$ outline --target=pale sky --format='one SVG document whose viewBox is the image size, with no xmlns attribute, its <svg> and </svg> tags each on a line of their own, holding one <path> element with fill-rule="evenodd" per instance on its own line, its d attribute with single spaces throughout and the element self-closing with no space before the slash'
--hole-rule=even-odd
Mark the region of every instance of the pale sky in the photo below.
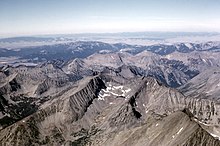
<svg viewBox="0 0 220 146">
<path fill-rule="evenodd" d="M 0 0 L 0 37 L 9 36 L 42 34 L 87 33 L 100 33 L 107 32 L 111 33 L 118 32 L 153 31 L 174 31 L 197 32 L 220 32 L 220 0 Z"/>
</svg>

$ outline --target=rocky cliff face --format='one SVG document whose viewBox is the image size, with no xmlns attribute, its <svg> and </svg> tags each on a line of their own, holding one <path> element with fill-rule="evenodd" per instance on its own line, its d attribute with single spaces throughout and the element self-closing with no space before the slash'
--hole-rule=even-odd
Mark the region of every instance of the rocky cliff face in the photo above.
<svg viewBox="0 0 220 146">
<path fill-rule="evenodd" d="M 169 88 L 153 78 L 133 78 L 128 79 L 105 72 L 100 75 L 86 78 L 68 88 L 63 92 L 40 105 L 37 112 L 1 130 L 0 135 L 1 145 L 9 146 L 14 145 L 91 145 L 144 145 L 148 146 L 157 145 L 164 145 L 173 146 L 180 145 L 184 146 L 211 145 L 215 146 L 220 145 L 220 141 L 214 138 L 208 131 L 206 127 L 197 120 L 203 119 L 199 115 L 199 111 L 201 111 L 201 104 L 205 107 L 213 103 L 203 102 L 202 100 L 194 101 L 190 98 L 186 97 L 175 89 Z M 213 116 L 213 108 L 211 105 L 207 112 L 211 112 L 211 120 Z M 207 116 L 204 109 L 203 113 L 205 117 Z M 215 113 L 219 113 L 216 107 Z"/>
<path fill-rule="evenodd" d="M 176 112 L 160 120 L 155 120 L 152 116 L 148 116 L 145 123 L 140 126 L 129 128 L 125 128 L 119 131 L 114 131 L 101 137 L 103 141 L 99 139 L 100 137 L 97 137 L 97 140 L 92 142 L 86 145 L 97 145 L 118 146 L 123 145 L 123 146 L 127 145 L 138 146 L 144 145 L 149 146 L 174 146 L 178 145 L 183 146 L 214 145 L 217 146 L 220 144 L 218 140 L 213 138 L 211 135 L 204 130 L 196 123 L 189 118 L 185 113 L 181 112 Z"/>
<path fill-rule="evenodd" d="M 48 145 L 57 143 L 58 145 L 60 141 L 56 139 L 56 134 L 60 134 L 62 135 L 65 130 L 65 136 L 70 136 L 71 132 L 79 128 L 72 125 L 73 122 L 78 121 L 83 117 L 87 110 L 90 106 L 95 98 L 97 98 L 98 94 L 102 88 L 105 88 L 105 86 L 101 79 L 97 77 L 83 81 L 85 85 L 79 86 L 68 91 L 69 93 L 63 97 L 58 98 L 51 101 L 46 102 L 41 106 L 39 111 L 30 116 L 3 130 L 3 131 L 7 131 L 7 134 L 11 133 L 11 141 L 7 141 L 12 145 L 22 144 L 23 145 L 30 145 L 35 143 L 42 144 L 46 140 L 47 136 L 55 136 L 55 139 L 48 139 L 50 140 L 54 140 L 49 142 Z M 7 139 L 2 138 L 2 144 L 6 143 Z M 12 141 L 18 136 L 20 140 Z M 30 132 L 26 136 L 25 129 Z M 17 135 L 16 131 L 20 131 L 21 135 Z M 58 136 L 57 138 L 62 140 L 62 136 Z M 63 132 L 60 133 L 61 128 Z M 43 135 L 46 134 L 46 138 L 45 135 Z"/>
<path fill-rule="evenodd" d="M 1 129 L 37 111 L 40 105 L 46 101 L 62 92 L 72 84 L 72 81 L 62 70 L 51 64 L 46 64 L 48 65 L 33 67 L 20 66 L 16 67 L 7 67 L 2 69 L 0 73 L 0 83 L 1 81 L 0 88 L 0 125 Z"/>
</svg>

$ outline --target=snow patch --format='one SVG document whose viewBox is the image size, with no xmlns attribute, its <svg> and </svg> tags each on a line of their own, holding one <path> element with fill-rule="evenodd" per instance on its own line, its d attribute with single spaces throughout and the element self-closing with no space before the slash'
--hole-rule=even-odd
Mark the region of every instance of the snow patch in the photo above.
<svg viewBox="0 0 220 146">
<path fill-rule="evenodd" d="M 113 88 L 118 89 L 122 89 L 124 87 L 122 86 L 113 86 Z"/>
<path fill-rule="evenodd" d="M 220 140 L 220 136 L 219 136 L 215 134 L 211 133 L 209 134 L 215 138 L 219 138 L 217 139 Z"/>
<path fill-rule="evenodd" d="M 104 98 L 103 98 L 99 96 L 98 99 L 99 100 L 103 100 L 104 102 Z"/>
<path fill-rule="evenodd" d="M 194 119 L 195 121 L 206 126 L 210 126 L 210 125 L 202 122 L 195 118 Z"/>
<path fill-rule="evenodd" d="M 104 97 L 109 96 L 111 95 L 104 93 L 102 96 L 101 93 L 98 97 L 98 100 L 104 100 Z"/>
<path fill-rule="evenodd" d="M 186 46 L 190 49 L 192 49 L 193 46 L 189 43 L 185 43 L 185 47 Z"/>
<path fill-rule="evenodd" d="M 122 90 L 126 92 L 125 93 L 132 91 L 130 90 L 132 89 L 128 89 L 126 90 Z"/>
<path fill-rule="evenodd" d="M 111 57 L 112 59 L 116 59 L 112 56 Z"/>
<path fill-rule="evenodd" d="M 183 129 L 183 127 L 176 133 L 179 134 L 180 134 L 180 133 Z"/>
<path fill-rule="evenodd" d="M 107 84 L 107 88 L 105 89 L 100 90 L 105 93 L 105 94 L 101 96 L 100 94 L 101 97 L 106 96 L 114 95 L 115 96 L 121 96 L 125 97 L 127 94 L 127 93 L 131 91 L 131 89 L 123 86 L 122 85 L 118 86 L 114 86 L 110 84 Z M 116 93 L 116 90 L 120 90 L 120 92 L 118 93 Z"/>
<path fill-rule="evenodd" d="M 205 59 L 202 59 L 203 62 L 207 63 Z"/>
</svg>

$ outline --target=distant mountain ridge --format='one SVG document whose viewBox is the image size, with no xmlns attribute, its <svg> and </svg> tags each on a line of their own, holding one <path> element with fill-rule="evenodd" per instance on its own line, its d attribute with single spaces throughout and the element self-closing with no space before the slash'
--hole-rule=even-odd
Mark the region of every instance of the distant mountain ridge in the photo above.
<svg viewBox="0 0 220 146">
<path fill-rule="evenodd" d="M 143 51 L 148 51 L 161 55 L 166 55 L 170 54 L 174 52 L 189 53 L 195 51 L 204 51 L 219 52 L 220 50 L 220 42 L 216 42 L 198 43 L 200 44 L 192 43 L 182 43 L 166 45 L 162 44 L 145 46 L 135 45 L 130 45 L 118 43 L 116 44 L 110 44 L 101 42 L 91 41 L 82 41 L 78 42 L 74 42 L 58 44 L 41 46 L 30 47 L 18 48 L 15 50 L 9 50 L 5 48 L 0 49 L 0 57 L 19 57 L 22 59 L 29 59 L 38 58 L 40 62 L 41 61 L 44 60 L 59 59 L 63 59 L 65 60 L 77 58 L 83 58 L 87 57 L 92 54 L 103 50 L 107 50 L 111 52 L 115 52 L 120 51 L 127 52 L 133 54 L 137 54 Z"/>
</svg>

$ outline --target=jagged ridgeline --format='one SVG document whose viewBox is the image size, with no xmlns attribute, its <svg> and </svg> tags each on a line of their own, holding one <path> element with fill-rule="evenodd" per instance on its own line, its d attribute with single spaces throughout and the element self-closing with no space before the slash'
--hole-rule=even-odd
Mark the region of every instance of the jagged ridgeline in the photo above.
<svg viewBox="0 0 220 146">
<path fill-rule="evenodd" d="M 0 104 L 1 116 L 0 122 L 2 128 L 0 132 L 0 145 L 5 146 L 28 146 L 33 145 L 52 146 L 50 145 L 58 146 L 62 145 L 69 146 L 134 146 L 197 146 L 201 145 L 206 146 L 219 146 L 220 142 L 218 138 L 219 119 L 218 118 L 220 108 L 217 100 L 198 97 L 192 98 L 182 90 L 171 88 L 156 79 L 152 77 L 143 77 L 139 74 L 134 75 L 135 70 L 125 66 L 116 69 L 103 67 L 100 72 L 79 68 L 84 63 L 76 59 L 74 62 L 78 64 L 74 73 L 78 69 L 82 70 L 82 74 L 78 74 L 74 76 L 65 72 L 65 68 L 58 67 L 51 64 L 46 64 L 32 68 L 28 67 L 7 68 L 1 71 L 1 86 L 0 90 L 1 96 Z"/>
</svg>

